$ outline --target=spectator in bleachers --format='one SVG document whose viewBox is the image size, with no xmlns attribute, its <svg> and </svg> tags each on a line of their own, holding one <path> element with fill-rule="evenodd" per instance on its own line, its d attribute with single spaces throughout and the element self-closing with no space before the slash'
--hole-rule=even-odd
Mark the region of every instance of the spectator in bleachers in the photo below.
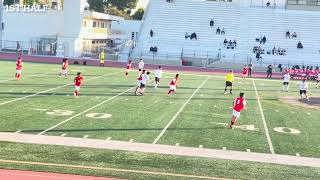
<svg viewBox="0 0 320 180">
<path fill-rule="evenodd" d="M 229 46 L 233 46 L 233 43 L 230 39 L 228 45 Z"/>
<path fill-rule="evenodd" d="M 190 37 L 190 36 L 188 32 L 186 32 L 185 35 L 185 39 L 191 38 Z"/>
<path fill-rule="evenodd" d="M 298 50 L 299 49 L 303 49 L 303 46 L 301 42 L 299 41 L 297 45 Z"/>
<path fill-rule="evenodd" d="M 272 54 L 275 55 L 276 51 L 276 47 L 275 46 L 272 50 Z"/>
<path fill-rule="evenodd" d="M 210 27 L 213 27 L 214 26 L 214 22 L 212 18 L 210 22 Z"/>
<path fill-rule="evenodd" d="M 282 69 L 282 64 L 280 64 L 278 65 L 279 71 L 280 72 L 282 72 L 283 68 Z"/>
<path fill-rule="evenodd" d="M 272 64 L 270 64 L 267 68 L 267 78 L 272 78 L 273 68 L 274 68 Z"/>
<path fill-rule="evenodd" d="M 297 37 L 297 33 L 295 32 L 291 35 L 293 36 L 291 37 L 296 39 Z"/>
<path fill-rule="evenodd" d="M 193 40 L 193 39 L 197 40 L 197 35 L 194 31 L 191 35 L 190 39 Z"/>
<path fill-rule="evenodd" d="M 267 40 L 266 37 L 267 36 L 263 36 L 262 40 L 261 41 L 262 44 L 265 44 Z"/>
<path fill-rule="evenodd" d="M 290 40 L 290 33 L 289 29 L 286 33 L 286 38 L 289 38 Z"/>
<path fill-rule="evenodd" d="M 154 34 L 153 29 L 151 29 L 150 32 L 150 37 L 152 38 Z"/>
<path fill-rule="evenodd" d="M 227 39 L 224 39 L 224 46 L 226 46 L 228 42 Z"/>
<path fill-rule="evenodd" d="M 222 35 L 226 34 L 225 33 L 224 27 L 221 32 Z"/>
<path fill-rule="evenodd" d="M 260 56 L 260 52 L 257 52 L 256 55 L 257 62 L 258 61 L 263 58 Z"/>
<path fill-rule="evenodd" d="M 266 4 L 267 7 L 270 7 L 270 3 L 271 4 L 269 0 Z"/>
<path fill-rule="evenodd" d="M 236 47 L 237 45 L 237 43 L 235 39 L 233 42 L 233 46 Z"/>
<path fill-rule="evenodd" d="M 216 34 L 220 34 L 221 32 L 220 27 L 218 27 L 216 31 Z"/>
</svg>

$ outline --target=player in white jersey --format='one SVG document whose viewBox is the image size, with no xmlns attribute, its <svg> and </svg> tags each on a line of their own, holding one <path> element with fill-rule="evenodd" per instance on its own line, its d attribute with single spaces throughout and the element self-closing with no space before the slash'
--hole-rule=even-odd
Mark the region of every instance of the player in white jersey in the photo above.
<svg viewBox="0 0 320 180">
<path fill-rule="evenodd" d="M 301 99 L 303 99 L 303 95 L 305 95 L 306 99 L 309 101 L 310 101 L 308 95 L 308 91 L 309 87 L 308 89 L 308 84 L 304 78 L 300 84 L 299 83 L 300 95 Z"/>
<path fill-rule="evenodd" d="M 140 62 L 138 64 L 139 74 L 141 74 L 141 73 L 144 68 L 144 63 L 142 59 L 140 59 Z"/>
<path fill-rule="evenodd" d="M 155 69 L 155 88 L 157 88 L 160 82 L 161 76 L 162 78 L 162 72 L 163 74 L 162 69 L 162 68 L 160 65 L 156 71 Z"/>
<path fill-rule="evenodd" d="M 316 84 L 316 88 L 319 88 L 320 78 L 320 73 L 317 74 L 317 80 L 316 78 L 317 83 Z"/>
<path fill-rule="evenodd" d="M 143 73 L 139 79 L 138 79 L 140 83 L 139 87 L 137 88 L 135 93 L 137 96 L 139 92 L 141 95 L 144 95 L 144 93 L 146 86 L 147 82 L 149 79 L 150 72 L 145 73 L 147 74 Z"/>
<path fill-rule="evenodd" d="M 291 77 L 289 73 L 289 72 L 283 75 L 283 91 L 284 91 L 288 92 L 289 88 L 289 85 Z"/>
</svg>

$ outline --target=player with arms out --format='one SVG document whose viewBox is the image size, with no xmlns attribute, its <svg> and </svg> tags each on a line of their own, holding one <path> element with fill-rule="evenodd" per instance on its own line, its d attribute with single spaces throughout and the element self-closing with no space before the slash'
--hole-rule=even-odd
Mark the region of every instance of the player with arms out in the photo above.
<svg viewBox="0 0 320 180">
<path fill-rule="evenodd" d="M 170 82 L 169 90 L 167 94 L 167 96 L 170 96 L 172 92 L 175 93 L 176 93 L 176 90 L 177 82 L 179 78 L 179 74 L 176 74 L 174 80 L 173 78 Z"/>
<path fill-rule="evenodd" d="M 308 102 L 309 100 L 310 102 L 308 95 L 308 91 L 309 87 L 308 89 L 308 84 L 304 78 L 300 84 L 299 83 L 300 95 L 302 101 L 303 97 L 304 94 Z"/>
<path fill-rule="evenodd" d="M 141 77 L 139 77 L 139 80 L 140 84 L 136 90 L 135 95 L 138 95 L 138 92 L 140 95 L 144 95 L 144 92 L 146 88 L 146 84 L 149 79 L 150 72 L 145 73 L 145 70 L 143 70 L 143 74 L 142 72 Z"/>
<path fill-rule="evenodd" d="M 162 68 L 160 65 L 156 71 L 155 69 L 155 88 L 157 88 L 160 82 L 161 76 L 162 78 L 162 72 L 163 74 L 162 69 Z"/>
<path fill-rule="evenodd" d="M 60 77 L 65 76 L 63 77 L 68 78 L 68 71 L 69 63 L 67 58 L 63 58 L 62 64 L 62 68 L 60 73 Z"/>
<path fill-rule="evenodd" d="M 15 76 L 16 80 L 20 80 L 22 72 L 23 62 L 22 61 L 22 57 L 19 57 L 17 61 L 16 62 L 16 72 Z"/>
<path fill-rule="evenodd" d="M 283 91 L 288 92 L 289 88 L 289 84 L 291 77 L 289 71 L 287 71 L 283 76 Z"/>
<path fill-rule="evenodd" d="M 132 61 L 133 60 L 129 60 L 127 65 L 126 68 L 125 77 L 127 77 L 128 76 L 130 71 L 131 71 Z"/>
<path fill-rule="evenodd" d="M 246 79 L 247 75 L 248 77 L 248 72 L 249 70 L 247 65 L 245 65 L 242 72 L 242 79 Z"/>
<path fill-rule="evenodd" d="M 226 83 L 225 87 L 224 94 L 226 94 L 227 88 L 230 87 L 230 94 L 232 94 L 232 90 L 233 86 L 234 78 L 233 70 L 230 70 L 227 74 L 225 80 L 226 78 Z"/>
<path fill-rule="evenodd" d="M 75 88 L 74 96 L 76 97 L 80 96 L 79 95 L 80 88 L 84 80 L 84 79 L 81 72 L 78 72 L 76 77 L 74 78 Z"/>
<path fill-rule="evenodd" d="M 231 120 L 229 127 L 229 128 L 233 129 L 233 127 L 236 123 L 240 116 L 240 114 L 244 109 L 246 104 L 245 95 L 244 93 L 240 93 L 240 97 L 236 98 L 233 104 L 234 108 L 233 106 L 233 112 Z"/>
</svg>

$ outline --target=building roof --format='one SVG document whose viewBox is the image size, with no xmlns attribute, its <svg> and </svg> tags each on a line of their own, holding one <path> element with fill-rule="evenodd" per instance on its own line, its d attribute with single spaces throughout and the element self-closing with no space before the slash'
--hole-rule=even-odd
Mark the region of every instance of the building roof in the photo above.
<svg viewBox="0 0 320 180">
<path fill-rule="evenodd" d="M 90 11 L 85 11 L 84 16 L 86 18 L 99 19 L 104 20 L 119 21 L 123 21 L 124 19 L 123 17 L 115 16 L 107 14 L 101 13 Z"/>
</svg>

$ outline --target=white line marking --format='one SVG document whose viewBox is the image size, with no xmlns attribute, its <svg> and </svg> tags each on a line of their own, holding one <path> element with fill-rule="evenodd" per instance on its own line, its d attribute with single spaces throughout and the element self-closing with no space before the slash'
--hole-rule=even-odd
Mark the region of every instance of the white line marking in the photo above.
<svg viewBox="0 0 320 180">
<path fill-rule="evenodd" d="M 188 99 L 182 106 L 174 116 L 165 127 L 154 141 L 153 144 L 156 144 L 166 131 L 179 115 L 190 101 L 200 89 L 208 80 L 211 77 L 207 77 L 193 93 Z"/>
<path fill-rule="evenodd" d="M 295 154 L 297 155 L 295 156 L 300 157 L 300 154 L 298 153 Z"/>
<path fill-rule="evenodd" d="M 84 135 L 83 138 L 86 139 L 90 136 L 88 135 Z"/>
<path fill-rule="evenodd" d="M 249 149 L 245 150 L 248 152 L 251 152 L 251 150 Z"/>
<path fill-rule="evenodd" d="M 221 149 L 226 150 L 226 147 L 224 147 Z"/>
<path fill-rule="evenodd" d="M 130 139 L 129 142 L 133 142 L 134 140 L 135 139 Z"/>
<path fill-rule="evenodd" d="M 0 102 L 0 106 L 3 105 L 17 101 L 22 100 L 27 98 L 36 96 L 43 93 L 49 92 L 53 90 L 54 90 L 68 86 L 72 85 L 75 83 L 71 83 L 69 84 L 68 84 L 60 86 L 46 90 L 26 96 L 19 98 L 18 98 L 8 101 L 1 103 Z M 118 74 L 119 72 L 110 74 L 107 75 L 99 76 L 86 80 L 88 81 L 103 77 L 108 76 L 115 75 L 113 74 Z"/>
<path fill-rule="evenodd" d="M 203 148 L 203 145 L 199 145 L 199 148 Z"/>
<path fill-rule="evenodd" d="M 309 112 L 306 114 L 311 115 L 311 113 Z"/>
<path fill-rule="evenodd" d="M 13 133 L 16 134 L 17 134 L 21 132 L 21 130 L 17 130 L 17 131 Z"/>
<path fill-rule="evenodd" d="M 63 133 L 61 136 L 62 137 L 64 137 L 68 134 Z"/>
<path fill-rule="evenodd" d="M 275 110 L 275 112 L 279 112 L 279 110 Z"/>
<path fill-rule="evenodd" d="M 265 130 L 265 134 L 267 138 L 268 143 L 270 151 L 273 154 L 275 154 L 273 146 L 269 132 L 265 118 L 265 117 L 262 107 L 260 100 L 260 95 L 259 97 L 258 91 L 256 87 L 255 81 L 252 78 L 253 85 L 256 95 L 261 116 L 263 123 L 264 128 Z"/>
<path fill-rule="evenodd" d="M 75 115 L 57 124 L 39 133 L 38 135 L 41 135 L 61 125 L 75 118 L 92 110 L 116 98 L 119 96 L 120 96 L 135 88 L 136 87 L 131 87 L 133 88 L 130 88 L 110 98 L 92 107 L 87 109 L 82 112 Z"/>
<path fill-rule="evenodd" d="M 175 146 L 180 146 L 180 144 L 178 143 L 176 143 Z"/>
<path fill-rule="evenodd" d="M 113 137 L 109 137 L 105 140 L 111 140 L 112 138 Z"/>
</svg>

